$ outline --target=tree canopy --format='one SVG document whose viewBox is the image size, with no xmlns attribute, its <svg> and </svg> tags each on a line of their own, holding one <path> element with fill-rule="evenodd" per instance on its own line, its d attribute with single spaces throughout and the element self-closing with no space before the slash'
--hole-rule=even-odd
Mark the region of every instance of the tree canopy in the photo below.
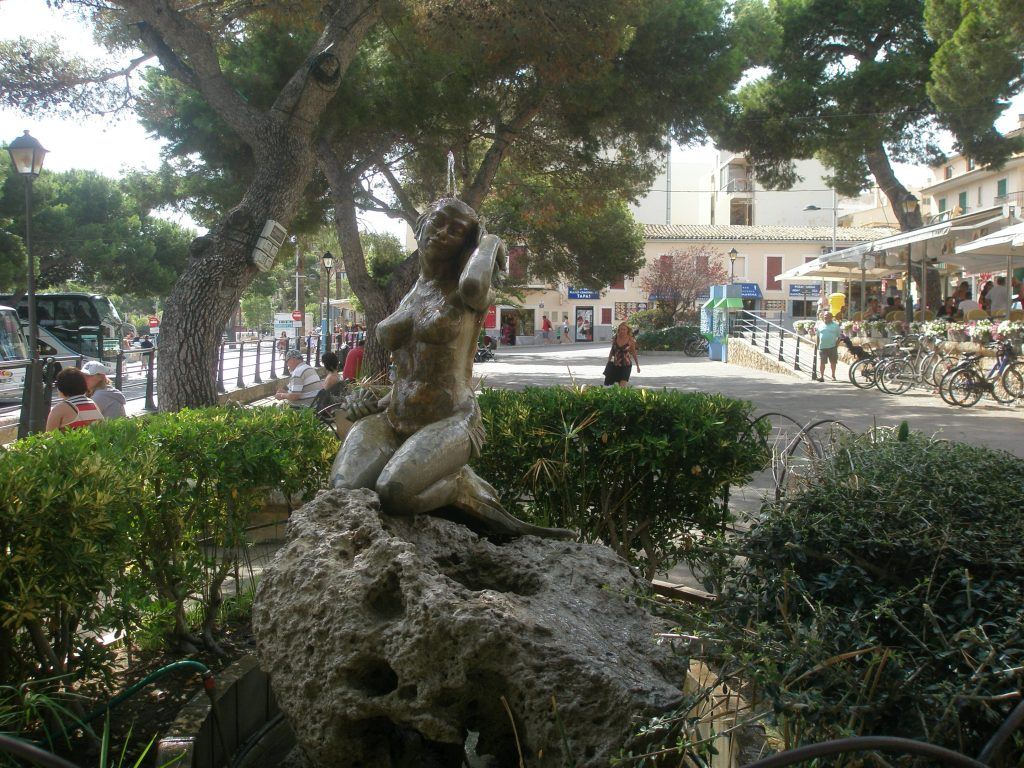
<svg viewBox="0 0 1024 768">
<path fill-rule="evenodd" d="M 38 266 L 38 286 L 43 289 L 73 280 L 99 291 L 153 297 L 168 292 L 185 267 L 189 243 L 195 235 L 193 231 L 155 216 L 128 191 L 129 185 L 89 171 L 71 171 L 55 173 L 44 170 L 33 186 L 32 247 Z M 24 289 L 25 269 L 25 193 L 23 180 L 10 172 L 8 164 L 0 164 L 0 284 L 5 291 Z"/>
<path fill-rule="evenodd" d="M 1024 4 L 1017 0 L 925 0 L 925 17 L 928 30 L 939 46 L 931 65 L 931 81 L 928 86 L 928 93 L 939 110 L 944 122 L 956 136 L 962 152 L 982 163 L 1001 163 L 1013 152 L 1024 151 L 1024 136 L 1007 140 L 994 129 L 994 122 L 1007 107 L 1009 98 L 1024 91 Z"/>
<path fill-rule="evenodd" d="M 722 147 L 748 154 L 760 182 L 771 188 L 786 188 L 796 181 L 792 159 L 818 157 L 832 172 L 831 184 L 841 193 L 853 195 L 868 187 L 870 175 L 888 197 L 903 229 L 920 226 L 920 215 L 906 214 L 901 203 L 910 194 L 893 172 L 892 161 L 934 163 L 943 157 L 937 139 L 936 111 L 926 91 L 935 44 L 925 30 L 922 0 L 771 0 L 766 5 L 750 0 L 747 15 L 757 22 L 763 43 L 751 62 L 768 67 L 767 73 L 742 87 L 729 100 L 714 135 Z"/>
</svg>

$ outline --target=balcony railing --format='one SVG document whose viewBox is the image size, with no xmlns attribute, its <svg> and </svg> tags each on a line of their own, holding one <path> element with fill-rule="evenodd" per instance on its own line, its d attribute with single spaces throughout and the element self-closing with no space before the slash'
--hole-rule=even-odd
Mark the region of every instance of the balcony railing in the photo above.
<svg viewBox="0 0 1024 768">
<path fill-rule="evenodd" d="M 725 191 L 728 193 L 749 193 L 753 191 L 753 180 L 749 178 L 736 178 L 734 179 L 729 179 L 726 183 Z"/>
<path fill-rule="evenodd" d="M 1024 191 L 1019 191 L 1017 192 L 1012 192 L 1005 195 L 999 195 L 994 198 L 994 205 L 1000 205 L 1011 204 L 1021 208 L 1024 204 Z"/>
</svg>

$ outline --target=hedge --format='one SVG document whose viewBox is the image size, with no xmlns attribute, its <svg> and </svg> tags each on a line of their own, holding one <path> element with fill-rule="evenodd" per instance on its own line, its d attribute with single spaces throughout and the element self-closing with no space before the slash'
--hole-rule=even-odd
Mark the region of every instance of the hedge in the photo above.
<svg viewBox="0 0 1024 768">
<path fill-rule="evenodd" d="M 193 640 L 183 611 L 186 600 L 198 601 L 203 609 L 202 629 L 209 645 L 227 564 L 215 552 L 240 546 L 245 520 L 261 507 L 270 489 L 311 494 L 323 483 L 337 444 L 310 412 L 269 409 L 211 409 L 103 422 L 89 429 L 43 434 L 20 440 L 0 452 L 0 584 L 0 684 L 56 675 L 87 676 L 104 671 L 109 660 L 97 638 L 106 632 L 132 633 L 156 599 L 174 613 L 174 641 Z"/>
<path fill-rule="evenodd" d="M 1024 461 L 1007 453 L 910 434 L 870 434 L 848 440 L 832 458 L 816 466 L 803 489 L 787 503 L 765 505 L 760 522 L 738 542 L 741 558 L 726 580 L 721 607 L 707 633 L 726 648 L 715 661 L 748 688 L 755 711 L 767 710 L 784 748 L 849 735 L 894 735 L 927 741 L 976 756 L 1021 698 L 1024 675 Z M 1024 765 L 1024 734 L 1019 729 L 999 765 Z M 898 765 L 932 765 L 908 760 Z"/>
<path fill-rule="evenodd" d="M 657 330 L 641 331 L 637 337 L 637 343 L 640 351 L 682 351 L 686 343 L 696 336 L 701 336 L 700 329 L 695 326 L 680 325 Z"/>
<path fill-rule="evenodd" d="M 729 516 L 727 501 L 730 486 L 743 483 L 766 464 L 767 452 L 763 434 L 751 426 L 752 404 L 716 395 L 613 387 L 609 388 L 529 388 L 523 391 L 486 390 L 478 396 L 489 439 L 473 467 L 498 489 L 507 508 L 536 523 L 578 529 L 587 540 L 599 540 L 641 565 L 649 578 L 683 559 L 695 564 L 700 558 L 702 538 L 719 536 Z"/>
</svg>

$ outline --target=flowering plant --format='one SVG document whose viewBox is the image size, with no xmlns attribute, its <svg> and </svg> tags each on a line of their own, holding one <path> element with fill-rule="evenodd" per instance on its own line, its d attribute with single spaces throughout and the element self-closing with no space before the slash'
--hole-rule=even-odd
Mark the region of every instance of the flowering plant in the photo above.
<svg viewBox="0 0 1024 768">
<path fill-rule="evenodd" d="M 875 321 L 869 321 L 862 324 L 867 334 L 874 337 L 885 337 L 886 324 L 885 321 L 877 320 Z"/>
<path fill-rule="evenodd" d="M 998 324 L 997 331 L 1001 336 L 1014 337 L 1024 336 L 1024 322 L 1003 320 Z"/>
<path fill-rule="evenodd" d="M 884 323 L 887 332 L 889 336 L 906 334 L 907 324 L 903 321 L 888 321 Z"/>
<path fill-rule="evenodd" d="M 796 333 L 804 335 L 808 334 L 813 331 L 816 323 L 816 320 L 798 320 L 793 323 L 794 330 Z"/>
<path fill-rule="evenodd" d="M 858 321 L 845 321 L 841 323 L 841 329 L 844 334 L 853 337 L 859 336 L 861 331 L 861 323 Z"/>
<path fill-rule="evenodd" d="M 923 324 L 923 332 L 929 335 L 934 336 L 946 337 L 950 325 L 955 325 L 955 324 L 942 321 L 930 321 Z"/>
<path fill-rule="evenodd" d="M 993 321 L 988 319 L 982 319 L 974 322 L 968 329 L 969 338 L 973 341 L 980 343 L 986 343 L 991 341 L 993 332 L 995 328 Z"/>
</svg>

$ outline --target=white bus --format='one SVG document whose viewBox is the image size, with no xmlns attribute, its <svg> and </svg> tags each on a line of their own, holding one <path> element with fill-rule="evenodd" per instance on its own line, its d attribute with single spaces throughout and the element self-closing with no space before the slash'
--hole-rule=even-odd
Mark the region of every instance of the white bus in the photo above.
<svg viewBox="0 0 1024 768">
<path fill-rule="evenodd" d="M 0 401 L 20 400 L 24 388 L 25 366 L 7 367 L 7 363 L 19 362 L 24 363 L 28 357 L 28 346 L 22 331 L 18 315 L 12 307 L 0 305 Z"/>
<path fill-rule="evenodd" d="M 68 356 L 79 355 L 94 359 L 115 359 L 120 348 L 125 326 L 109 299 L 102 295 L 79 292 L 62 293 L 42 293 L 36 295 L 36 304 L 40 356 Z M 27 297 L 23 296 L 16 307 L 23 326 L 27 331 L 28 315 Z M 13 305 L 14 296 L 0 294 L 0 304 Z"/>
</svg>

